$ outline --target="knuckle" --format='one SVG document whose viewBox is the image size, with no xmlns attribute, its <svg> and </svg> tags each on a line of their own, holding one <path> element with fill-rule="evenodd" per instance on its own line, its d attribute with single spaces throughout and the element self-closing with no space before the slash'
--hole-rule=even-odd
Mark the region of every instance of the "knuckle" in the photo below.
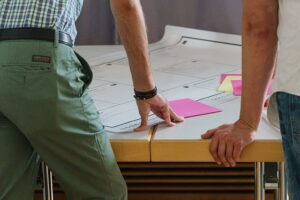
<svg viewBox="0 0 300 200">
<path fill-rule="evenodd" d="M 217 131 L 216 134 L 216 136 L 218 139 L 223 141 L 224 140 L 224 136 L 222 131 Z"/>
<path fill-rule="evenodd" d="M 235 141 L 234 144 L 238 147 L 242 146 L 242 142 L 239 140 Z"/>
<path fill-rule="evenodd" d="M 230 135 L 230 131 L 226 130 L 224 130 L 224 134 L 228 135 L 229 133 Z"/>
</svg>

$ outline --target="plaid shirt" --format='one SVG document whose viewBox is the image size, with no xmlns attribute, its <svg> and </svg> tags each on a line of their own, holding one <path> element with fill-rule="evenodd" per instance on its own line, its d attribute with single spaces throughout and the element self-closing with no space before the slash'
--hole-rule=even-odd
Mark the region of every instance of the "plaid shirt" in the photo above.
<svg viewBox="0 0 300 200">
<path fill-rule="evenodd" d="M 75 22 L 80 13 L 83 4 L 83 0 L 0 0 L 0 29 L 15 28 L 50 28 L 62 31 L 69 34 L 74 40 L 76 36 L 77 30 L 76 32 Z"/>
</svg>

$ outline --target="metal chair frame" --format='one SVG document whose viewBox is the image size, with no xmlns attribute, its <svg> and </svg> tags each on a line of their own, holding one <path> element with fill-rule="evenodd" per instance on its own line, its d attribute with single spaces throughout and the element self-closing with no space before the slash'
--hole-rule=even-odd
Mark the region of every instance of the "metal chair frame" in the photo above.
<svg viewBox="0 0 300 200">
<path fill-rule="evenodd" d="M 46 164 L 43 161 L 42 166 L 43 182 L 43 200 L 54 200 L 53 183 L 53 178 L 52 173 Z"/>
</svg>

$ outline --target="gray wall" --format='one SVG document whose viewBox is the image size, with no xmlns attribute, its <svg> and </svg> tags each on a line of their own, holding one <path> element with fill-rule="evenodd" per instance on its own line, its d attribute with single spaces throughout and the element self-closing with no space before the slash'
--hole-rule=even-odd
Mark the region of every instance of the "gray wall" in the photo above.
<svg viewBox="0 0 300 200">
<path fill-rule="evenodd" d="M 91 44 L 89 45 L 98 44 L 113 44 L 114 40 L 113 34 L 114 32 L 114 23 L 112 15 L 110 9 L 108 0 L 85 0 L 84 3 L 82 12 L 80 16 L 77 21 L 77 27 L 78 33 L 77 37 L 76 44 Z"/>
<path fill-rule="evenodd" d="M 241 24 L 242 5 L 241 0 L 141 0 L 143 7 L 147 24 L 149 37 L 149 41 L 152 42 L 158 41 L 163 35 L 165 25 L 169 24 L 206 30 L 228 33 L 240 34 Z M 115 36 L 114 33 L 114 26 L 109 4 L 109 0 L 85 0 L 83 10 L 81 15 L 77 22 L 78 32 L 77 44 L 113 44 Z"/>
</svg>

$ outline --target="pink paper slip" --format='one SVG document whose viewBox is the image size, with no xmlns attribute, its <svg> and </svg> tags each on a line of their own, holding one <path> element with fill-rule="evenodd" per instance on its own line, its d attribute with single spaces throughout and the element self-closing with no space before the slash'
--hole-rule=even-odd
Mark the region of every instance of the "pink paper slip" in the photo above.
<svg viewBox="0 0 300 200">
<path fill-rule="evenodd" d="M 231 81 L 233 89 L 233 94 L 236 96 L 241 96 L 242 94 L 242 81 L 240 80 L 234 80 L 232 81 Z"/>
<path fill-rule="evenodd" d="M 186 118 L 196 116 L 214 113 L 223 111 L 221 110 L 216 108 L 199 102 L 191 99 L 185 98 L 187 99 L 182 99 L 171 101 L 169 101 L 169 104 L 175 113 Z"/>
<path fill-rule="evenodd" d="M 225 79 L 227 76 L 243 76 L 240 74 L 221 74 L 220 81 L 221 84 Z"/>
</svg>

